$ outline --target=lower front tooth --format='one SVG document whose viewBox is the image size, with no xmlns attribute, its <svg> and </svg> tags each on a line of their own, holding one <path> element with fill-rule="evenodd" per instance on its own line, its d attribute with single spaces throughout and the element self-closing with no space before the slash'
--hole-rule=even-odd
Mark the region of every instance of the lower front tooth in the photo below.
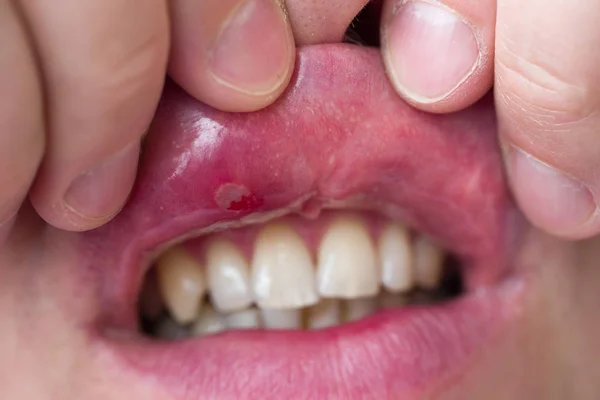
<svg viewBox="0 0 600 400">
<path fill-rule="evenodd" d="M 424 289 L 434 289 L 439 286 L 442 277 L 443 269 L 443 264 L 444 254 L 442 250 L 428 239 L 422 236 L 418 236 L 414 242 L 414 253 L 416 281 L 417 285 Z"/>
<path fill-rule="evenodd" d="M 380 307 L 384 309 L 395 308 L 409 304 L 407 297 L 399 294 L 385 292 L 381 294 L 379 299 L 380 303 Z"/>
<path fill-rule="evenodd" d="M 160 292 L 170 313 L 176 321 L 183 325 L 194 321 L 200 311 L 201 301 L 204 295 L 206 288 L 206 284 L 202 267 L 199 262 L 190 255 L 181 247 L 176 247 L 167 251 L 157 259 L 156 263 L 158 282 Z"/>
<path fill-rule="evenodd" d="M 224 316 L 225 322 L 229 329 L 252 329 L 261 327 L 258 311 L 254 308 L 249 309 L 243 310 L 231 313 Z"/>
<path fill-rule="evenodd" d="M 340 301 L 335 299 L 323 299 L 317 304 L 308 309 L 307 326 L 311 329 L 320 329 L 337 325 L 341 322 L 341 308 Z"/>
<path fill-rule="evenodd" d="M 301 310 L 297 309 L 262 309 L 261 312 L 265 328 L 278 329 L 300 329 L 302 324 L 301 319 Z"/>
<path fill-rule="evenodd" d="M 191 333 L 195 336 L 199 336 L 211 334 L 220 332 L 226 329 L 227 327 L 224 320 L 213 308 L 210 304 L 206 304 L 202 309 L 199 316 L 196 321 L 193 325 L 191 329 Z"/>
<path fill-rule="evenodd" d="M 365 317 L 371 314 L 377 310 L 377 300 L 374 298 L 360 298 L 356 299 L 351 299 L 346 301 L 346 309 L 345 318 L 348 322 L 357 320 Z"/>
</svg>

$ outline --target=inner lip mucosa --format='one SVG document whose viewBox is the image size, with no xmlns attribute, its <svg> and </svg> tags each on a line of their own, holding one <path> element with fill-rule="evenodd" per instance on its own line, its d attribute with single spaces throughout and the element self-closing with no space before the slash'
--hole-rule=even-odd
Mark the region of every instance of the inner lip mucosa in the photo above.
<svg viewBox="0 0 600 400">
<path fill-rule="evenodd" d="M 432 238 L 459 262 L 464 289 L 468 291 L 494 283 L 508 274 L 516 213 L 506 189 L 497 143 L 492 100 L 489 96 L 467 110 L 451 115 L 431 115 L 417 111 L 403 102 L 390 86 L 376 49 L 339 44 L 306 47 L 299 50 L 295 75 L 286 93 L 272 106 L 256 113 L 242 114 L 220 112 L 194 100 L 173 84 L 168 83 L 145 143 L 136 184 L 126 207 L 111 223 L 85 235 L 89 252 L 85 261 L 93 271 L 103 270 L 100 288 L 106 322 L 118 327 L 137 328 L 137 302 L 145 275 L 159 255 L 176 243 L 249 225 L 258 225 L 286 214 L 296 214 L 304 218 L 316 218 L 323 210 L 343 208 L 374 214 L 385 221 L 395 221 L 415 232 Z"/>
</svg>

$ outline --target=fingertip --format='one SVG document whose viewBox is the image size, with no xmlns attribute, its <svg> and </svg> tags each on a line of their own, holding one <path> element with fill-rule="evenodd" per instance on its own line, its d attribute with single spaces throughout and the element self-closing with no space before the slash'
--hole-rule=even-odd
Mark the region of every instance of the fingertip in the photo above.
<svg viewBox="0 0 600 400">
<path fill-rule="evenodd" d="M 58 196 L 52 197 L 54 192 L 46 182 L 36 182 L 30 196 L 33 204 L 39 214 L 50 224 L 60 229 L 71 231 L 86 231 L 102 226 L 113 218 L 123 207 L 133 186 L 137 172 L 140 144 L 137 142 L 128 146 L 89 169 L 74 179 L 63 193 L 58 192 Z"/>
<path fill-rule="evenodd" d="M 590 237 L 600 232 L 600 214 L 593 194 L 588 185 L 560 170 L 543 162 L 522 150 L 512 147 L 506 153 L 507 170 L 514 195 L 522 211 L 535 226 L 553 235 L 568 239 L 581 239 Z"/>
<path fill-rule="evenodd" d="M 417 108 L 432 112 L 449 112 L 456 111 L 474 103 L 490 89 L 493 81 L 492 63 L 488 54 L 493 40 L 493 31 L 487 25 L 482 29 L 476 24 L 445 4 L 412 0 L 404 2 L 400 7 L 385 6 L 382 24 L 382 49 L 384 62 L 390 78 L 398 93 Z M 493 24 L 493 15 L 484 17 L 474 17 L 479 24 Z"/>
<path fill-rule="evenodd" d="M 285 90 L 292 76 L 295 56 L 295 47 L 292 31 L 282 6 L 278 0 L 246 0 L 233 5 L 223 17 L 222 21 L 214 26 L 214 32 L 204 33 L 205 37 L 196 41 L 191 41 L 188 35 L 198 35 L 193 26 L 184 22 L 182 29 L 174 33 L 174 49 L 171 56 L 170 71 L 174 80 L 193 96 L 206 103 L 221 110 L 242 112 L 255 111 L 271 104 Z M 185 15 L 175 12 L 175 19 L 187 19 L 190 15 Z"/>
</svg>

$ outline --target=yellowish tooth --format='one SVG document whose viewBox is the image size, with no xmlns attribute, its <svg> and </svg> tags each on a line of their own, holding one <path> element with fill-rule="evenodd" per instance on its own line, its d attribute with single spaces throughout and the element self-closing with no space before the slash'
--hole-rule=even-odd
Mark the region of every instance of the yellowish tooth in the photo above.
<svg viewBox="0 0 600 400">
<path fill-rule="evenodd" d="M 252 285 L 256 303 L 262 308 L 278 309 L 299 308 L 314 304 L 319 300 L 316 290 L 314 268 L 310 253 L 305 243 L 298 233 L 288 225 L 283 223 L 273 223 L 264 227 L 260 232 L 256 240 L 252 265 Z"/>
<path fill-rule="evenodd" d="M 380 294 L 379 299 L 380 307 L 384 309 L 395 308 L 407 305 L 408 301 L 407 297 L 403 295 L 395 293 L 384 292 Z"/>
<path fill-rule="evenodd" d="M 210 304 L 207 304 L 202 307 L 200 314 L 194 323 L 191 328 L 191 334 L 195 336 L 200 336 L 212 334 L 224 331 L 227 327 L 223 318 L 223 317 L 218 314 Z"/>
<path fill-rule="evenodd" d="M 362 298 L 350 299 L 345 301 L 345 320 L 348 322 L 358 320 L 370 315 L 376 311 L 378 307 L 376 298 L 367 297 L 369 298 Z"/>
<path fill-rule="evenodd" d="M 249 307 L 253 301 L 250 285 L 250 275 L 248 262 L 238 247 L 225 238 L 217 237 L 207 243 L 206 248 L 206 263 L 208 283 L 211 299 L 215 308 L 222 312 L 228 312 L 243 309 Z"/>
<path fill-rule="evenodd" d="M 206 288 L 206 283 L 201 264 L 189 254 L 182 247 L 174 247 L 166 252 L 156 260 L 158 283 L 161 295 L 165 302 L 166 306 L 170 313 L 177 322 L 181 324 L 186 324 L 195 320 L 199 313 L 202 301 Z"/>
<path fill-rule="evenodd" d="M 365 223 L 358 215 L 346 214 L 333 220 L 322 238 L 318 251 L 317 286 L 321 297 L 348 298 L 375 296 L 379 290 L 379 274 L 375 249 Z"/>
<path fill-rule="evenodd" d="M 441 248 L 437 246 L 424 236 L 418 235 L 413 244 L 415 273 L 416 275 L 416 282 L 419 287 L 430 290 L 434 289 L 440 285 L 443 271 L 443 264 L 444 254 Z"/>
<path fill-rule="evenodd" d="M 183 339 L 189 336 L 188 330 L 184 327 L 176 322 L 172 319 L 168 317 L 165 317 L 159 321 L 155 333 L 158 338 L 169 340 L 176 340 Z"/>
<path fill-rule="evenodd" d="M 413 287 L 414 281 L 414 275 L 412 251 L 409 234 L 405 228 L 396 223 L 388 223 L 384 228 L 379 239 L 378 246 L 378 253 L 381 266 L 382 282 L 385 288 L 391 292 L 397 293 L 409 291 Z"/>
<path fill-rule="evenodd" d="M 321 301 L 307 310 L 308 311 L 307 324 L 309 329 L 321 329 L 337 325 L 341 322 L 341 308 L 340 301 L 336 299 L 322 299 Z"/>
<path fill-rule="evenodd" d="M 254 308 L 250 308 L 243 310 L 234 312 L 224 315 L 225 322 L 228 328 L 233 330 L 236 329 L 253 329 L 261 327 L 258 310 Z"/>
<path fill-rule="evenodd" d="M 266 328 L 275 329 L 301 329 L 302 321 L 301 309 L 261 309 L 262 320 Z"/>
</svg>

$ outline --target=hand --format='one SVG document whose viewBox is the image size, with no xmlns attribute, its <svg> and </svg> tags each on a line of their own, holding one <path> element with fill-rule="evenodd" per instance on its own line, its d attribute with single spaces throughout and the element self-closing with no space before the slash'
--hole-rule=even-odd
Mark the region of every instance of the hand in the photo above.
<svg viewBox="0 0 600 400">
<path fill-rule="evenodd" d="M 135 2 L 124 0 L 66 0 L 59 3 L 37 0 L 3 1 L 1 6 L 0 91 L 2 98 L 0 118 L 0 231 L 6 232 L 28 193 L 37 212 L 50 224 L 66 230 L 88 230 L 103 224 L 112 218 L 124 204 L 135 178 L 141 139 L 149 125 L 160 96 L 166 72 L 192 95 L 213 106 L 228 111 L 252 111 L 271 104 L 285 88 L 293 72 L 294 46 L 292 33 L 279 3 L 275 0 L 148 0 Z"/>
<path fill-rule="evenodd" d="M 520 207 L 533 224 L 551 233 L 568 238 L 585 238 L 600 232 L 600 215 L 596 201 L 600 196 L 600 28 L 600 3 L 594 1 L 530 0 L 464 0 L 398 1 L 388 0 L 384 10 L 382 34 L 384 60 L 396 89 L 407 101 L 424 110 L 441 113 L 456 111 L 475 102 L 494 85 L 501 143 L 504 149 L 510 183 Z"/>
</svg>

